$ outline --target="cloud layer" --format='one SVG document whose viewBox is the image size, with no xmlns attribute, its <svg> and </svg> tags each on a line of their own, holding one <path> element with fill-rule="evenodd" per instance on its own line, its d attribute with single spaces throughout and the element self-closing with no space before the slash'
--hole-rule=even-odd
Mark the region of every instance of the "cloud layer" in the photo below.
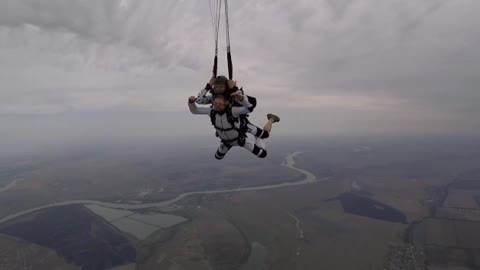
<svg viewBox="0 0 480 270">
<path fill-rule="evenodd" d="M 230 1 L 231 38 L 236 80 L 258 98 L 261 105 L 258 113 L 274 110 L 282 114 L 302 113 L 307 116 L 300 121 L 288 116 L 282 132 L 310 128 L 313 121 L 318 128 L 308 133 L 321 133 L 325 130 L 343 132 L 435 132 L 480 133 L 480 79 L 477 74 L 480 69 L 480 2 L 471 0 L 446 1 L 440 0 L 391 1 L 373 0 L 335 0 L 263 1 Z M 203 86 L 210 74 L 213 52 L 213 40 L 208 1 L 104 0 L 93 1 L 71 0 L 5 0 L 0 3 L 0 115 L 50 115 L 70 113 L 113 113 L 118 112 L 185 113 L 185 100 Z M 221 59 L 225 58 L 223 36 L 221 31 Z M 225 70 L 225 63 L 222 59 L 220 69 Z"/>
</svg>

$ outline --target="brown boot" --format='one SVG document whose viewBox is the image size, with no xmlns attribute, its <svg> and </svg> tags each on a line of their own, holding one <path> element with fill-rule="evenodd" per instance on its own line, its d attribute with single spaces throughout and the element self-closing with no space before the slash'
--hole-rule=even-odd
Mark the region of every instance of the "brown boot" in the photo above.
<svg viewBox="0 0 480 270">
<path fill-rule="evenodd" d="M 280 122 L 280 118 L 276 115 L 272 114 L 267 114 L 267 118 L 270 120 L 271 118 L 273 121 L 273 123 Z"/>
</svg>

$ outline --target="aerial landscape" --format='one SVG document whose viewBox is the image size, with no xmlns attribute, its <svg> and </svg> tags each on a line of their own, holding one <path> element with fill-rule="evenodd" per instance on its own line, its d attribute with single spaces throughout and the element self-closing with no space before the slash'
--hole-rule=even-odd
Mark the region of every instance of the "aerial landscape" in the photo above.
<svg viewBox="0 0 480 270">
<path fill-rule="evenodd" d="M 158 150 L 159 156 L 163 149 L 152 150 L 148 155 L 138 155 L 132 160 L 125 159 L 113 160 L 109 155 L 126 149 L 97 153 L 92 149 L 89 153 L 59 160 L 51 159 L 32 164 L 28 157 L 18 158 L 16 166 L 4 159 L 3 180 L 8 183 L 17 182 L 0 192 L 2 218 L 0 224 L 2 251 L 0 258 L 2 269 L 40 268 L 45 269 L 317 269 L 317 265 L 334 269 L 430 269 L 434 267 L 461 266 L 473 269 L 480 267 L 479 255 L 480 189 L 478 185 L 480 154 L 480 144 L 474 140 L 433 139 L 419 147 L 420 138 L 407 141 L 344 141 L 331 139 L 328 143 L 300 142 L 282 148 L 282 140 L 274 141 L 278 147 L 271 159 L 257 164 L 241 164 L 249 153 L 235 152 L 239 156 L 229 158 L 221 171 L 215 170 L 215 161 L 204 159 L 202 173 L 195 167 L 183 170 L 184 175 L 173 180 L 168 167 L 145 161 Z M 131 178 L 120 173 L 105 177 L 113 166 L 136 172 Z M 186 185 L 196 173 L 206 178 L 198 186 Z M 74 181 L 79 175 L 74 171 L 85 171 L 93 181 Z M 11 256 L 7 246 L 17 245 L 17 255 Z M 198 159 L 203 150 L 192 150 L 192 160 Z M 235 168 L 240 164 L 248 169 L 239 174 Z M 92 191 L 79 196 L 75 189 Z M 109 181 L 115 181 L 114 188 L 106 189 Z M 20 204 L 15 198 L 24 198 Z"/>
</svg>

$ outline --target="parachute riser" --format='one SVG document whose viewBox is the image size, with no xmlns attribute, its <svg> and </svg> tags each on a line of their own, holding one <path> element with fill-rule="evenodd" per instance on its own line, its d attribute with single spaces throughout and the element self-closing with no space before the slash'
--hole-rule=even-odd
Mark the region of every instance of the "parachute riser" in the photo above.
<svg viewBox="0 0 480 270">
<path fill-rule="evenodd" d="M 218 76 L 217 75 L 218 63 L 218 36 L 221 14 L 222 0 L 215 1 L 214 10 L 212 10 L 212 4 L 211 0 L 210 1 L 210 6 L 212 18 L 212 24 L 214 28 L 215 48 L 215 52 L 214 63 L 212 71 L 214 77 Z M 227 57 L 229 79 L 233 79 L 233 65 L 231 53 L 230 39 L 229 30 L 228 5 L 228 0 L 224 0 L 225 6 L 226 33 Z"/>
</svg>

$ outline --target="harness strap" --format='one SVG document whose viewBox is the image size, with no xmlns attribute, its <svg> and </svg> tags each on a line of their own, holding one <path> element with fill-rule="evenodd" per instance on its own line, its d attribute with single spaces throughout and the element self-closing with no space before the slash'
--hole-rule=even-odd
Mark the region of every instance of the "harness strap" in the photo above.
<svg viewBox="0 0 480 270">
<path fill-rule="evenodd" d="M 236 130 L 236 128 L 235 127 L 224 129 L 225 128 L 220 128 L 215 126 L 215 129 L 219 131 L 225 131 L 223 132 L 227 131 Z"/>
<path fill-rule="evenodd" d="M 237 142 L 239 138 L 240 137 L 238 137 L 231 139 L 227 140 L 223 140 L 222 138 L 222 141 L 225 145 L 225 143 L 228 144 L 233 142 Z"/>
</svg>

